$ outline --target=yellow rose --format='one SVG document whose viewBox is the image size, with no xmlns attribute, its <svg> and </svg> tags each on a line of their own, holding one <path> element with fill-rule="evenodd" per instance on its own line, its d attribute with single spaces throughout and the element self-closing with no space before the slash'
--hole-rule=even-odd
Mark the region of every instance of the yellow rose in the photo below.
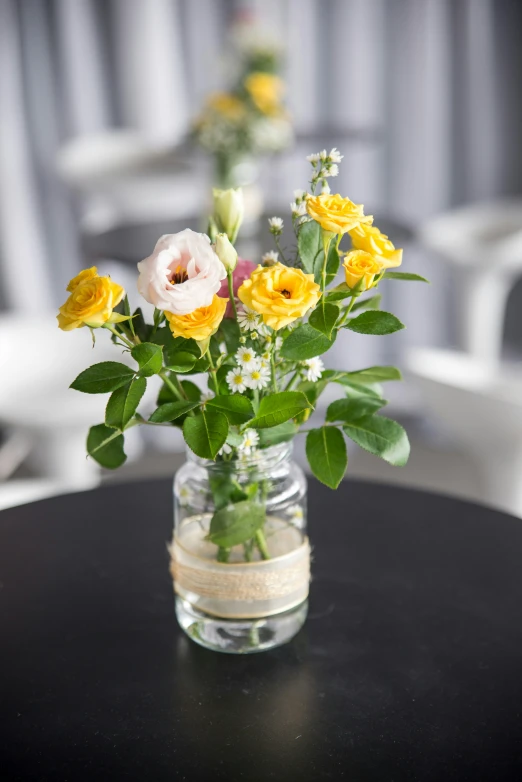
<svg viewBox="0 0 522 782">
<path fill-rule="evenodd" d="M 314 282 L 314 276 L 298 269 L 290 268 L 279 262 L 272 266 L 267 268 L 259 266 L 252 273 L 249 279 L 242 283 L 238 291 L 238 297 L 246 306 L 262 315 L 265 324 L 276 330 L 281 329 L 304 315 L 311 308 L 315 307 L 320 297 L 320 286 Z"/>
<path fill-rule="evenodd" d="M 372 286 L 375 276 L 381 272 L 383 268 L 379 258 L 363 250 L 351 250 L 345 257 L 343 264 L 345 274 L 346 284 L 351 288 L 357 285 L 362 278 L 363 284 L 361 291 L 367 290 Z"/>
<path fill-rule="evenodd" d="M 66 288 L 67 292 L 73 292 L 80 284 L 96 277 L 98 277 L 97 267 L 93 266 L 88 269 L 82 270 L 77 276 L 70 280 L 70 281 Z"/>
<path fill-rule="evenodd" d="M 239 120 L 245 115 L 245 108 L 241 101 L 235 96 L 229 93 L 223 92 L 215 92 L 209 96 L 207 103 L 208 107 L 217 113 L 233 121 Z"/>
<path fill-rule="evenodd" d="M 278 76 L 263 72 L 253 72 L 245 80 L 244 85 L 251 98 L 255 105 L 262 113 L 271 115 L 280 111 L 280 105 L 282 97 L 284 93 L 284 83 Z"/>
<path fill-rule="evenodd" d="M 375 226 L 361 224 L 349 231 L 354 249 L 362 250 L 376 256 L 384 268 L 396 267 L 401 266 L 403 250 L 395 248 L 392 242 Z"/>
<path fill-rule="evenodd" d="M 205 307 L 201 307 L 186 315 L 178 315 L 165 311 L 164 313 L 169 323 L 170 328 L 174 336 L 178 337 L 191 338 L 199 342 L 210 338 L 217 330 L 225 314 L 228 299 L 220 297 L 214 293 L 213 299 L 210 305 Z"/>
<path fill-rule="evenodd" d="M 69 297 L 59 310 L 57 318 L 59 328 L 66 331 L 87 325 L 92 328 L 102 327 L 106 323 L 118 322 L 126 318 L 112 311 L 120 303 L 125 293 L 124 289 L 115 283 L 108 276 L 98 277 L 96 266 L 83 271 L 76 277 L 71 280 L 66 289 L 71 292 Z"/>
<path fill-rule="evenodd" d="M 307 212 L 324 230 L 337 234 L 343 234 L 355 228 L 362 223 L 372 223 L 373 217 L 364 215 L 364 209 L 363 205 L 354 204 L 350 199 L 342 197 L 338 194 L 334 195 L 323 194 L 316 196 L 309 196 L 306 201 Z"/>
</svg>

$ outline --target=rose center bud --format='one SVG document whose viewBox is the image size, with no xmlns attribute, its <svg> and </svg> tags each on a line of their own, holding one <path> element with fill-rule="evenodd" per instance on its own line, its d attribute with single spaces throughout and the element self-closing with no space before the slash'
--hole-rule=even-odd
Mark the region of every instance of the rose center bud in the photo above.
<svg viewBox="0 0 522 782">
<path fill-rule="evenodd" d="M 184 283 L 188 278 L 188 274 L 186 269 L 178 265 L 175 271 L 174 271 L 170 280 L 170 283 L 174 285 Z"/>
<path fill-rule="evenodd" d="M 286 289 L 284 289 L 279 292 L 287 299 L 289 299 L 291 296 L 291 292 Z"/>
</svg>

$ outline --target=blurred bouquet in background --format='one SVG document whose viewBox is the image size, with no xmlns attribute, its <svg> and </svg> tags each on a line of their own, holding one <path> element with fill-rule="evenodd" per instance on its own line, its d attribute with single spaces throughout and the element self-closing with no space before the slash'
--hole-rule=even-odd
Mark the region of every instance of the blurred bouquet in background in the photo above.
<svg viewBox="0 0 522 782">
<path fill-rule="evenodd" d="M 256 176 L 255 158 L 265 154 L 276 153 L 290 146 L 293 140 L 293 131 L 289 115 L 284 104 L 285 84 L 280 75 L 284 53 L 280 45 L 254 23 L 247 20 L 236 24 L 232 30 L 231 47 L 233 61 L 231 79 L 232 85 L 229 90 L 211 93 L 194 124 L 194 137 L 198 144 L 213 155 L 215 167 L 214 182 L 217 186 L 225 188 L 249 184 Z"/>
</svg>

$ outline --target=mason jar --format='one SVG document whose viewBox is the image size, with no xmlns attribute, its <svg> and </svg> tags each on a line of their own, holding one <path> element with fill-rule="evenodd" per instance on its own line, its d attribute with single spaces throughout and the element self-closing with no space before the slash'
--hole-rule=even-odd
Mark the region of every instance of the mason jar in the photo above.
<svg viewBox="0 0 522 782">
<path fill-rule="evenodd" d="M 229 653 L 249 653 L 269 649 L 287 642 L 298 632 L 306 618 L 310 571 L 310 547 L 306 532 L 306 479 L 302 470 L 292 459 L 292 442 L 284 442 L 228 461 L 223 457 L 217 461 L 203 460 L 187 450 L 187 460 L 174 477 L 175 525 L 171 548 L 171 571 L 174 581 L 176 613 L 180 626 L 195 641 L 205 647 Z"/>
</svg>

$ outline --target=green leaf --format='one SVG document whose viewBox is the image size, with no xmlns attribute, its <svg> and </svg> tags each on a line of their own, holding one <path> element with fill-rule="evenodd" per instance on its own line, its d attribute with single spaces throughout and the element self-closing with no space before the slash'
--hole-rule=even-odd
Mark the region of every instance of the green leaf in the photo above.
<svg viewBox="0 0 522 782">
<path fill-rule="evenodd" d="M 263 506 L 251 501 L 246 500 L 217 511 L 212 518 L 208 538 L 213 543 L 223 548 L 230 548 L 250 540 L 262 526 L 265 520 L 265 510 Z"/>
<path fill-rule="evenodd" d="M 152 414 L 149 419 L 150 422 L 155 423 L 159 423 L 170 422 L 184 415 L 197 406 L 200 403 L 196 401 L 177 401 L 175 402 L 170 402 L 160 405 Z"/>
<path fill-rule="evenodd" d="M 298 252 L 302 262 L 305 272 L 314 274 L 314 278 L 317 283 L 321 281 L 324 258 L 324 254 L 323 231 L 320 225 L 314 221 L 310 221 L 303 224 L 299 230 L 298 239 Z M 326 285 L 330 284 L 337 273 L 340 262 L 339 255 L 334 240 L 330 244 L 326 269 Z"/>
<path fill-rule="evenodd" d="M 240 333 L 239 326 L 236 320 L 232 318 L 224 318 L 221 322 L 219 329 L 216 336 L 219 338 L 219 341 L 224 341 L 227 346 L 227 350 L 231 354 L 235 353 L 239 347 L 239 343 Z"/>
<path fill-rule="evenodd" d="M 339 316 L 339 307 L 334 304 L 321 302 L 311 314 L 309 318 L 309 325 L 326 336 L 329 339 Z"/>
<path fill-rule="evenodd" d="M 165 351 L 165 366 L 171 370 L 180 373 L 190 372 L 194 367 L 198 359 L 193 353 L 182 351 L 175 351 L 171 348 Z"/>
<path fill-rule="evenodd" d="M 96 364 L 81 372 L 73 382 L 70 387 L 76 390 L 91 394 L 112 392 L 129 382 L 135 373 L 132 369 L 121 363 L 109 361 Z"/>
<path fill-rule="evenodd" d="M 186 443 L 197 456 L 207 459 L 215 459 L 217 453 L 226 441 L 228 430 L 228 421 L 226 417 L 222 412 L 203 410 L 195 416 L 187 418 L 183 425 L 183 432 Z"/>
<path fill-rule="evenodd" d="M 359 299 L 353 306 L 350 312 L 354 312 L 362 310 L 379 310 L 382 297 L 381 293 L 367 298 Z"/>
<path fill-rule="evenodd" d="M 206 409 L 217 409 L 225 414 L 230 424 L 235 425 L 241 425 L 245 423 L 254 416 L 254 411 L 251 403 L 249 399 L 238 394 L 231 395 L 218 395 L 209 400 L 206 404 Z"/>
<path fill-rule="evenodd" d="M 259 430 L 260 446 L 262 448 L 266 448 L 284 442 L 291 440 L 298 433 L 298 427 L 290 420 L 273 427 Z"/>
<path fill-rule="evenodd" d="M 298 415 L 298 414 L 311 407 L 306 397 L 302 392 L 294 391 L 288 391 L 272 394 L 263 398 L 260 403 L 258 412 L 255 418 L 249 422 L 249 426 L 262 429 L 276 426 Z"/>
<path fill-rule="evenodd" d="M 136 377 L 129 383 L 113 392 L 108 401 L 105 416 L 105 423 L 106 425 L 123 431 L 133 417 L 146 389 L 146 379 L 141 377 Z"/>
<path fill-rule="evenodd" d="M 346 283 L 342 283 L 337 286 L 326 293 L 325 297 L 327 302 L 331 302 L 340 301 L 351 296 L 353 291 L 348 287 Z"/>
<path fill-rule="evenodd" d="M 343 426 L 346 435 L 362 448 L 383 459 L 394 466 L 404 466 L 408 460 L 410 447 L 406 431 L 396 422 L 382 416 L 367 416 L 353 423 Z"/>
<path fill-rule="evenodd" d="M 344 475 L 348 461 L 346 446 L 343 435 L 336 427 L 327 426 L 309 431 L 306 441 L 306 454 L 313 474 L 323 483 L 333 489 L 337 488 Z"/>
<path fill-rule="evenodd" d="M 384 311 L 367 311 L 348 322 L 344 327 L 358 333 L 376 335 L 385 335 L 390 334 L 405 328 L 401 321 L 392 314 Z"/>
<path fill-rule="evenodd" d="M 210 476 L 209 481 L 213 497 L 215 509 L 218 511 L 231 503 L 237 503 L 242 501 L 248 499 L 248 495 L 244 492 L 236 481 L 232 477 L 232 473 L 216 476 Z"/>
<path fill-rule="evenodd" d="M 323 377 L 317 381 L 303 381 L 299 383 L 297 389 L 305 394 L 312 407 L 315 407 L 316 402 L 327 386 L 328 380 Z"/>
<path fill-rule="evenodd" d="M 131 350 L 131 354 L 137 362 L 139 366 L 139 375 L 146 377 L 153 376 L 161 371 L 163 363 L 162 350 L 161 346 L 149 342 L 145 342 L 134 346 Z"/>
<path fill-rule="evenodd" d="M 315 273 L 315 269 L 318 264 L 322 265 L 323 247 L 322 230 L 320 225 L 314 221 L 310 221 L 302 224 L 299 230 L 298 239 L 298 251 L 305 273 Z"/>
<path fill-rule="evenodd" d="M 335 340 L 325 336 L 308 324 L 303 324 L 290 333 L 284 342 L 281 351 L 281 356 L 290 360 L 306 360 L 323 354 L 330 349 Z"/>
<path fill-rule="evenodd" d="M 122 434 L 116 430 L 108 427 L 104 424 L 100 424 L 90 428 L 87 440 L 87 448 L 88 454 L 98 462 L 102 466 L 109 469 L 115 469 L 123 464 L 127 458 L 124 449 L 124 438 Z"/>
<path fill-rule="evenodd" d="M 359 383 L 363 384 L 374 383 L 380 383 L 390 381 L 398 381 L 402 380 L 402 376 L 400 370 L 393 366 L 375 366 L 356 371 L 343 373 L 343 377 L 349 382 L 355 384 Z"/>
<path fill-rule="evenodd" d="M 376 383 L 362 384 L 354 384 L 345 380 L 341 382 L 348 396 L 352 399 L 371 396 L 381 399 L 383 391 L 382 386 Z"/>
<path fill-rule="evenodd" d="M 146 342 L 149 338 L 149 336 L 152 330 L 152 326 L 149 325 L 145 322 L 141 308 L 137 308 L 133 315 L 133 322 L 136 335 L 137 335 L 142 342 Z"/>
<path fill-rule="evenodd" d="M 343 421 L 348 423 L 373 414 L 387 404 L 386 400 L 380 399 L 374 396 L 361 396 L 361 397 L 350 399 L 346 398 L 337 400 L 330 404 L 327 409 L 326 420 L 330 422 Z"/>
<path fill-rule="evenodd" d="M 430 285 L 430 281 L 420 275 L 406 272 L 386 271 L 383 276 L 384 279 L 395 279 L 407 281 L 417 281 L 426 283 Z"/>
<path fill-rule="evenodd" d="M 187 380 L 182 380 L 181 385 L 188 400 L 191 401 L 200 401 L 201 397 L 201 390 L 196 384 L 191 381 Z"/>
</svg>

